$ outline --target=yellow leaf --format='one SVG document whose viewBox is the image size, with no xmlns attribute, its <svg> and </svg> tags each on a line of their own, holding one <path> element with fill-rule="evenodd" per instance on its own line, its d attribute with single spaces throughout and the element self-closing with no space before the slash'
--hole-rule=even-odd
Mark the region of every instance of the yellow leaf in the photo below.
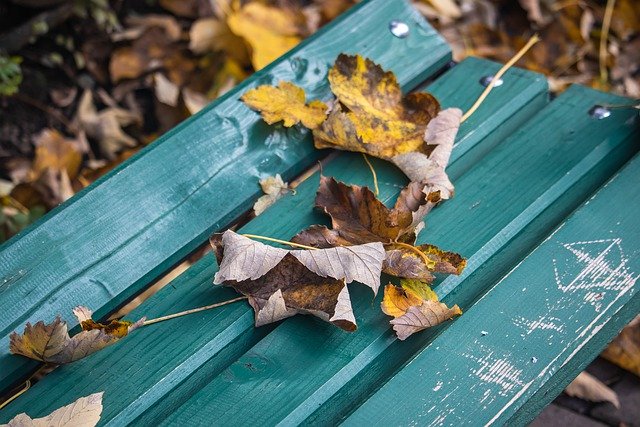
<svg viewBox="0 0 640 427">
<path fill-rule="evenodd" d="M 403 289 L 408 293 L 410 293 L 418 297 L 422 300 L 438 301 L 439 300 L 437 295 L 431 288 L 428 284 L 424 282 L 419 280 L 409 279 L 401 279 L 400 284 Z"/>
<path fill-rule="evenodd" d="M 40 177 L 47 169 L 51 169 L 55 171 L 65 171 L 72 180 L 77 176 L 82 160 L 81 146 L 77 141 L 65 138 L 61 133 L 54 129 L 45 129 L 36 137 L 36 149 L 35 158 L 30 173 L 30 178 L 34 180 Z"/>
<path fill-rule="evenodd" d="M 391 284 L 389 284 L 385 287 L 383 300 L 381 305 L 384 313 L 395 318 L 397 318 L 405 314 L 409 308 L 409 307 L 422 305 L 423 299 L 410 290 L 406 290 L 395 286 Z"/>
<path fill-rule="evenodd" d="M 284 9 L 269 6 L 256 2 L 245 4 L 240 10 L 229 15 L 227 23 L 233 33 L 243 38 L 252 50 L 252 64 L 257 71 L 264 67 L 300 42 L 298 20 L 298 16 Z"/>
<path fill-rule="evenodd" d="M 352 56 L 341 54 L 337 58 L 333 68 L 329 71 L 329 80 L 332 91 L 339 100 L 321 127 L 313 131 L 316 148 L 336 148 L 345 150 L 362 152 L 386 159 L 390 159 L 399 154 L 416 151 L 420 152 L 428 150 L 424 135 L 428 122 L 438 114 L 440 104 L 432 95 L 425 93 L 413 93 L 403 97 L 400 87 L 393 73 L 384 70 L 372 61 L 358 55 Z"/>
<path fill-rule="evenodd" d="M 640 316 L 638 316 L 624 328 L 621 332 L 609 345 L 602 354 L 602 357 L 635 374 L 640 376 Z"/>
<path fill-rule="evenodd" d="M 251 108 L 261 112 L 263 118 L 267 123 L 272 124 L 283 120 L 284 127 L 290 127 L 300 122 L 307 128 L 313 129 L 320 125 L 326 117 L 327 105 L 320 101 L 316 100 L 312 101 L 308 104 L 305 104 L 306 100 L 305 94 L 303 89 L 289 82 L 281 81 L 277 87 L 273 86 L 264 85 L 248 91 L 242 96 L 242 100 Z"/>
</svg>

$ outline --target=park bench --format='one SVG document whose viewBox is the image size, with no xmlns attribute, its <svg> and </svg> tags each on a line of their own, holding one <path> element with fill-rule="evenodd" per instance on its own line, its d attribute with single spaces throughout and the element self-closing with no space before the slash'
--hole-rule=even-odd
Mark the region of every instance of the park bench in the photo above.
<svg viewBox="0 0 640 427">
<path fill-rule="evenodd" d="M 640 171 L 638 110 L 629 109 L 593 110 L 596 105 L 629 103 L 625 98 L 574 85 L 551 101 L 545 76 L 513 67 L 472 117 L 461 126 L 447 172 L 456 186 L 456 196 L 433 211 L 420 240 L 459 252 L 469 259 L 464 274 L 436 281 L 434 289 L 443 301 L 462 306 L 462 317 L 398 342 L 379 306 L 381 292 L 374 302 L 369 291 L 354 287 L 352 300 L 359 330 L 350 334 L 310 316 L 298 316 L 256 329 L 251 308 L 245 301 L 142 328 L 129 337 L 86 358 L 52 371 L 0 412 L 0 424 L 23 412 L 37 418 L 89 394 L 104 391 L 101 425 L 287 425 L 308 424 L 387 425 L 526 424 L 568 384 L 640 310 L 640 297 L 635 282 L 640 272 Z M 261 193 L 257 179 L 278 173 L 286 180 L 297 178 L 323 159 L 322 173 L 346 182 L 372 186 L 372 176 L 360 154 L 315 149 L 308 131 L 267 125 L 238 98 L 251 87 L 288 80 L 304 88 L 310 99 L 330 97 L 326 72 L 340 52 L 365 55 L 395 73 L 404 90 L 428 90 L 444 105 L 468 109 L 501 65 L 472 57 L 452 66 L 450 49 L 441 37 L 403 0 L 363 1 L 323 29 L 53 211 L 0 248 L 0 383 L 5 394 L 19 389 L 39 364 L 9 353 L 9 333 L 37 320 L 52 321 L 58 314 L 78 330 L 71 308 L 85 304 L 104 320 L 206 242 L 209 234 L 239 223 L 241 232 L 288 239 L 311 224 L 327 224 L 326 217 L 312 208 L 320 172 L 307 173 L 294 194 L 287 195 L 261 215 L 247 222 L 247 213 Z M 211 251 L 131 312 L 126 318 L 156 317 L 233 298 L 234 291 L 211 284 L 217 265 Z M 372 160 L 380 185 L 380 198 L 391 205 L 408 179 L 388 162 Z M 399 38 L 389 30 L 392 19 L 409 25 L 408 36 Z"/>
</svg>

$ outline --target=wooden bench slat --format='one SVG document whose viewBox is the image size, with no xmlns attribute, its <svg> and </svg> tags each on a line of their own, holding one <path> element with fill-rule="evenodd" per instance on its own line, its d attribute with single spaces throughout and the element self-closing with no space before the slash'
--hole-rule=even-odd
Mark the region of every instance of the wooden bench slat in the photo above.
<svg viewBox="0 0 640 427">
<path fill-rule="evenodd" d="M 537 221 L 533 230 L 539 242 L 565 215 L 556 205 L 577 207 L 590 192 L 582 190 L 565 193 L 578 182 L 586 180 L 593 191 L 610 176 L 610 164 L 617 169 L 635 148 L 631 142 L 632 128 L 624 124 L 627 116 L 619 115 L 608 122 L 596 122 L 586 113 L 595 102 L 617 102 L 619 98 L 575 87 L 562 95 L 496 148 L 466 174 L 456 180 L 457 196 L 437 209 L 428 219 L 428 227 L 419 240 L 458 250 L 472 258 L 464 277 L 450 277 L 438 290 L 451 303 L 458 303 L 465 307 L 491 282 L 464 281 L 467 277 L 479 268 L 504 272 L 521 259 L 522 250 L 514 251 L 510 259 L 497 263 L 489 259 L 547 210 L 556 211 L 541 221 Z M 260 424 L 335 424 L 343 413 L 357 405 L 361 398 L 373 390 L 435 334 L 418 334 L 409 342 L 396 343 L 388 325 L 388 318 L 379 311 L 379 299 L 372 303 L 365 290 L 359 290 L 352 300 L 360 330 L 352 336 L 323 326 L 313 319 L 292 319 L 281 324 L 195 395 L 169 419 L 168 423 L 186 419 L 206 420 L 215 414 L 239 425 L 250 418 Z M 394 391 L 410 401 L 420 394 L 404 394 L 401 386 Z M 571 141 L 571 133 L 590 137 Z M 613 152 L 625 145 L 624 156 Z M 255 409 L 269 407 L 268 411 L 256 413 Z M 549 152 L 559 158 L 549 162 Z M 389 414 L 395 413 L 395 409 L 387 408 Z"/>
<path fill-rule="evenodd" d="M 471 420 L 476 424 L 525 425 L 569 383 L 640 310 L 640 295 L 636 282 L 640 275 L 640 188 L 637 184 L 640 173 L 640 156 L 636 156 L 626 167 L 557 229 L 549 238 L 498 283 L 457 321 L 433 341 L 406 367 L 360 407 L 344 424 L 356 426 L 373 419 L 383 425 L 431 424 L 456 425 Z"/>
<path fill-rule="evenodd" d="M 90 306 L 98 317 L 108 314 L 145 287 L 159 275 L 204 242 L 210 233 L 230 223 L 247 210 L 259 195 L 258 177 L 280 173 L 287 179 L 304 170 L 323 154 L 314 149 L 308 134 L 297 129 L 275 131 L 237 99 L 251 86 L 289 80 L 305 88 L 310 97 L 328 98 L 329 92 L 325 74 L 336 56 L 344 51 L 365 55 L 395 72 L 405 90 L 411 88 L 442 67 L 450 59 L 450 50 L 439 35 L 403 0 L 371 0 L 354 7 L 342 17 L 193 117 L 166 134 L 142 152 L 52 212 L 36 225 L 7 243 L 0 250 L 0 361 L 0 384 L 5 388 L 25 375 L 35 364 L 8 355 L 8 335 L 26 323 L 61 315 L 73 326 L 77 323 L 69 310 L 79 304 Z M 408 22 L 411 32 L 405 40 L 394 37 L 387 28 L 391 18 Z"/>
<path fill-rule="evenodd" d="M 53 372 L 7 408 L 5 416 L 9 419 L 11 412 L 29 408 L 30 414 L 44 413 L 62 402 L 90 393 L 94 390 L 105 390 L 105 407 L 101 419 L 114 425 L 121 425 L 133 421 L 151 407 L 150 414 L 155 420 L 146 420 L 142 424 L 157 422 L 182 403 L 191 392 L 203 386 L 212 375 L 220 372 L 270 331 L 269 327 L 253 328 L 253 311 L 245 304 L 238 304 L 141 329 L 133 336 L 88 358 Z M 487 100 L 486 107 L 479 110 L 475 119 L 483 124 L 464 123 L 453 157 L 452 175 L 458 164 L 466 166 L 464 159 L 486 144 L 495 145 L 503 138 L 502 129 L 514 129 L 528 118 L 532 103 L 540 109 L 546 102 L 546 83 L 540 75 L 515 69 L 507 74 L 504 85 Z M 234 291 L 210 285 L 216 262 L 208 255 L 134 311 L 128 318 L 144 315 L 154 317 L 230 298 Z M 317 175 L 300 185 L 295 196 L 287 197 L 243 228 L 243 232 L 267 234 L 276 237 L 289 238 L 307 225 L 314 223 L 326 223 L 326 218 L 312 209 L 318 179 Z M 469 59 L 458 65 L 433 84 L 430 89 L 446 105 L 456 105 L 467 109 L 483 89 L 478 83 L 480 77 L 496 72 L 500 65 L 487 61 Z M 325 172 L 353 182 L 371 183 L 371 176 L 360 155 L 345 152 L 325 167 Z M 391 202 L 407 180 L 398 170 L 384 162 L 375 162 L 384 199 Z M 320 324 L 314 334 L 334 333 L 333 326 Z M 356 298 L 370 303 L 371 295 L 365 292 Z M 457 147 L 464 147 L 466 155 L 461 158 Z M 369 325 L 361 325 L 361 331 L 352 337 L 358 336 Z M 53 394 L 53 388 L 67 392 Z M 380 312 L 380 321 L 386 323 Z M 299 319 L 305 323 L 311 319 Z"/>
</svg>

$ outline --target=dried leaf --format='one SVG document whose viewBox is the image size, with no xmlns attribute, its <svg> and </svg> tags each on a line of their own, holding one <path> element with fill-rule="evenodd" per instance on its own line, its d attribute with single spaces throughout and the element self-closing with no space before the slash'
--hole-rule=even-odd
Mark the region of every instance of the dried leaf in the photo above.
<svg viewBox="0 0 640 427">
<path fill-rule="evenodd" d="M 105 156 L 109 159 L 113 159 L 118 151 L 126 147 L 133 147 L 137 145 L 136 140 L 124 132 L 122 127 L 141 121 L 138 115 L 124 109 L 116 107 L 110 107 L 98 112 L 93 102 L 93 97 L 90 91 L 86 90 L 81 98 L 76 116 L 76 118 L 82 129 L 86 131 L 87 135 L 97 140 Z"/>
<path fill-rule="evenodd" d="M 168 105 L 174 107 L 177 105 L 180 94 L 180 88 L 168 79 L 164 74 L 160 73 L 156 73 L 154 76 L 154 83 L 156 98 L 161 102 Z"/>
<path fill-rule="evenodd" d="M 274 176 L 268 177 L 260 181 L 261 188 L 265 194 L 256 201 L 254 205 L 254 211 L 256 216 L 258 216 L 285 194 L 290 191 L 288 184 L 283 181 L 279 173 Z"/>
<path fill-rule="evenodd" d="M 619 399 L 616 393 L 595 377 L 586 372 L 582 372 L 565 388 L 565 393 L 570 396 L 593 402 L 609 402 L 619 409 L 620 405 Z"/>
<path fill-rule="evenodd" d="M 265 5 L 257 2 L 252 2 L 245 5 L 239 10 L 229 15 L 227 23 L 233 33 L 243 38 L 251 48 L 252 63 L 255 70 L 261 69 L 289 50 L 300 42 L 299 31 L 300 17 L 287 10 Z"/>
<path fill-rule="evenodd" d="M 25 413 L 18 414 L 5 426 L 10 427 L 43 427 L 62 426 L 85 427 L 93 427 L 98 423 L 103 409 L 102 402 L 103 392 L 99 392 L 81 398 L 70 404 L 56 410 L 45 417 L 33 419 Z"/>
<path fill-rule="evenodd" d="M 412 93 L 403 97 L 400 87 L 393 73 L 384 70 L 372 61 L 363 57 L 340 54 L 329 72 L 329 80 L 332 91 L 336 96 L 338 101 L 321 127 L 314 130 L 314 140 L 317 148 L 335 148 L 352 151 L 362 152 L 386 159 L 390 159 L 399 154 L 425 150 L 423 137 L 427 124 L 439 112 L 439 103 L 432 95 L 424 93 Z"/>
<path fill-rule="evenodd" d="M 75 307 L 74 312 L 83 330 L 71 338 L 67 331 L 67 324 L 58 316 L 50 325 L 40 321 L 33 325 L 27 323 L 22 336 L 15 332 L 10 335 L 10 353 L 19 354 L 32 359 L 55 364 L 66 364 L 83 358 L 116 342 L 144 323 L 144 318 L 134 323 L 126 321 L 113 320 L 108 324 L 104 325 L 91 320 L 91 311 L 85 307 Z"/>
<path fill-rule="evenodd" d="M 248 297 L 249 302 L 255 311 L 256 327 L 301 313 L 314 315 L 343 329 L 353 331 L 356 327 L 346 283 L 357 281 L 370 287 L 377 293 L 384 251 L 381 243 L 372 243 L 364 245 L 313 250 L 287 250 L 265 245 L 227 230 L 224 234 L 216 234 L 210 239 L 220 266 L 213 283 L 230 286 Z"/>
<path fill-rule="evenodd" d="M 328 108 L 323 102 L 316 100 L 306 104 L 306 97 L 303 89 L 289 82 L 282 81 L 278 83 L 278 87 L 265 85 L 247 91 L 241 98 L 249 107 L 260 112 L 263 118 L 269 125 L 283 120 L 284 127 L 290 127 L 300 122 L 306 127 L 310 129 L 315 129 L 325 120 Z"/>
<path fill-rule="evenodd" d="M 399 339 L 404 340 L 411 335 L 422 330 L 438 325 L 463 313 L 456 304 L 450 309 L 445 303 L 430 301 L 425 301 L 419 306 L 414 306 L 410 307 L 405 314 L 390 321 Z"/>
<path fill-rule="evenodd" d="M 602 354 L 602 357 L 631 372 L 640 377 L 640 316 L 638 316 L 624 328 L 621 332 L 609 345 Z"/>
<path fill-rule="evenodd" d="M 203 18 L 194 22 L 189 33 L 189 46 L 190 50 L 197 54 L 201 54 L 212 51 L 221 51 L 226 53 L 240 64 L 245 65 L 249 64 L 249 52 L 242 38 L 233 33 L 229 27 L 226 21 L 222 21 L 215 18 Z"/>
</svg>

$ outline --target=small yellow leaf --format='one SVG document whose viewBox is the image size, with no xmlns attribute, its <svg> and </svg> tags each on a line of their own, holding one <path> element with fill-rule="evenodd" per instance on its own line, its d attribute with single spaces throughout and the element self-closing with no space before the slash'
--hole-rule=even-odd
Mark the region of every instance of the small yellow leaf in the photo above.
<svg viewBox="0 0 640 427">
<path fill-rule="evenodd" d="M 264 85 L 248 91 L 242 96 L 242 100 L 250 107 L 255 110 L 260 111 L 262 116 L 267 123 L 272 124 L 283 120 L 284 127 L 290 127 L 300 122 L 306 127 L 312 129 L 316 128 L 325 120 L 327 109 L 327 105 L 320 101 L 314 100 L 307 104 L 305 94 L 303 89 L 289 82 L 281 81 L 277 87 L 273 86 Z"/>
<path fill-rule="evenodd" d="M 405 314 L 410 307 L 414 306 L 418 306 L 422 304 L 422 298 L 414 293 L 413 291 L 400 288 L 391 284 L 389 284 L 385 287 L 383 300 L 381 305 L 384 313 L 395 318 L 397 318 Z"/>
<path fill-rule="evenodd" d="M 400 284 L 403 289 L 408 293 L 410 293 L 418 297 L 422 300 L 438 301 L 439 299 L 437 295 L 431 288 L 428 284 L 424 282 L 419 280 L 407 279 L 401 279 Z"/>
<path fill-rule="evenodd" d="M 403 97 L 400 87 L 393 73 L 384 70 L 372 61 L 358 55 L 352 56 L 340 54 L 328 75 L 332 91 L 339 101 L 321 127 L 313 131 L 316 148 L 334 148 L 367 153 L 387 160 L 401 153 L 427 151 L 424 135 L 428 122 L 437 115 L 440 107 L 438 102 L 432 95 L 425 93 L 413 93 Z"/>
<path fill-rule="evenodd" d="M 238 36 L 242 37 L 251 48 L 252 52 L 252 63 L 256 71 L 261 69 L 295 46 L 300 42 L 298 22 L 297 16 L 287 10 L 269 6 L 256 2 L 251 2 L 242 7 L 239 11 L 232 13 L 228 18 L 227 23 L 232 32 Z"/>
</svg>

